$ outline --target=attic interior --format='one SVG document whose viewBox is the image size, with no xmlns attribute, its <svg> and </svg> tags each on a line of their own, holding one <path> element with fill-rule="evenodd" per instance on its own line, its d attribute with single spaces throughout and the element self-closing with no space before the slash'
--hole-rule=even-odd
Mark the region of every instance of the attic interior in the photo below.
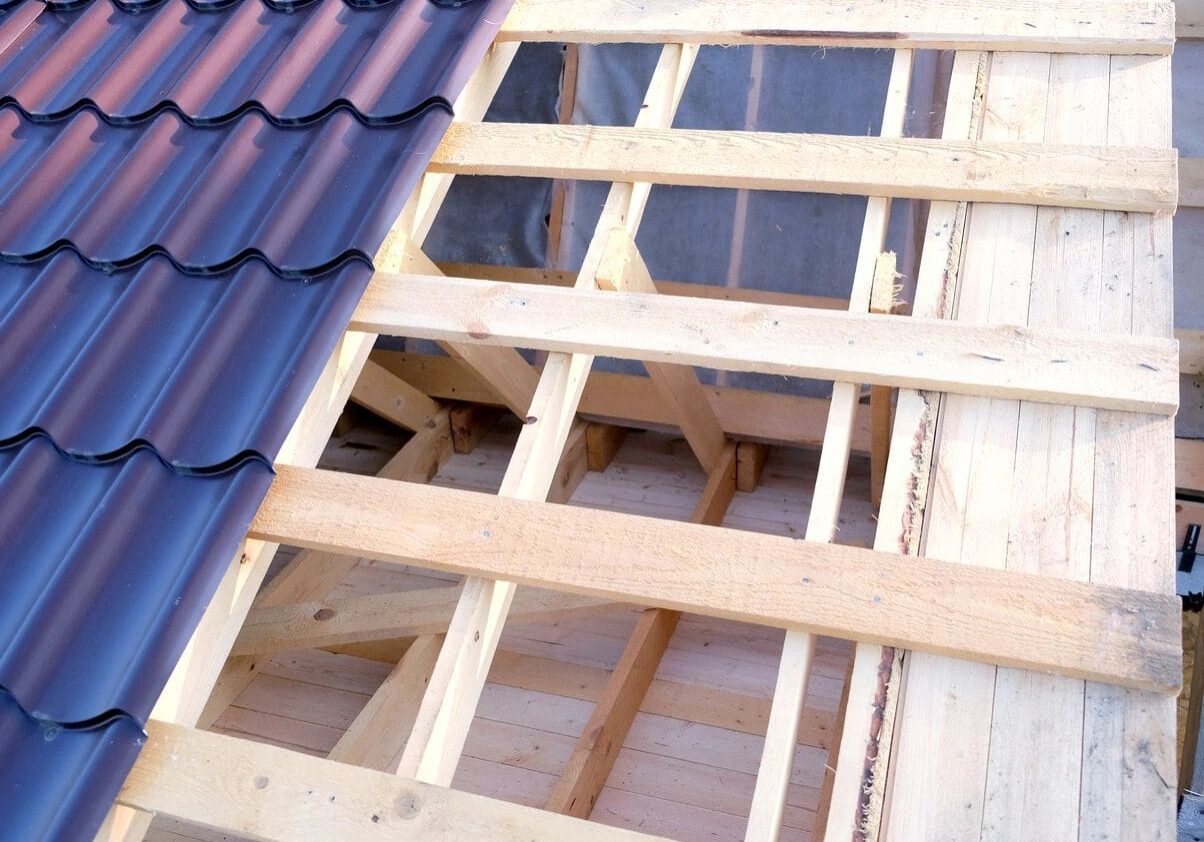
<svg viewBox="0 0 1204 842">
<path fill-rule="evenodd" d="M 1199 624 L 1173 594 L 1174 549 L 1204 512 L 1204 452 L 1195 436 L 1203 325 L 1171 286 L 1171 225 L 1179 290 L 1191 285 L 1201 191 L 1178 126 L 1204 123 L 1204 99 L 1180 75 L 1204 65 L 1204 7 L 1138 2 L 1117 2 L 1108 20 L 1087 20 L 1079 2 L 1053 0 L 1035 23 L 1025 3 L 967 4 L 965 25 L 926 0 L 852 9 L 835 28 L 833 4 L 810 0 L 788 15 L 762 0 L 636 3 L 493 0 L 473 32 L 483 58 L 439 90 L 454 102 L 442 141 L 406 141 L 429 161 L 378 236 L 370 273 L 274 462 L 273 484 L 146 723 L 146 741 L 97 840 L 495 839 L 864 840 L 1081 838 L 1170 839 L 1191 800 L 1203 680 L 1190 669 Z M 383 133 L 435 112 L 401 118 L 348 96 L 368 129 Z M 319 125 L 264 97 L 273 133 Z"/>
</svg>

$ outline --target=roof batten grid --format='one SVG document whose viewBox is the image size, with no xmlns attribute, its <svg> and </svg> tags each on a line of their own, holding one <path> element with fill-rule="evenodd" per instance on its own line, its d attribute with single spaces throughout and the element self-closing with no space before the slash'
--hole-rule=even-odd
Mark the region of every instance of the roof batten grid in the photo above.
<svg viewBox="0 0 1204 842">
<path fill-rule="evenodd" d="M 255 820 L 253 816 L 258 816 L 257 832 L 268 838 L 300 838 L 314 829 L 310 824 L 304 827 L 294 824 L 282 827 L 278 822 L 274 827 L 262 828 L 263 815 L 281 815 L 286 812 L 291 815 L 291 810 L 257 808 L 254 796 L 246 802 L 248 807 L 224 810 L 220 821 L 228 828 L 238 829 L 248 827 L 247 822 Z M 227 738 L 197 739 L 206 735 L 184 733 L 180 735 L 181 739 L 176 739 L 176 735 L 166 735 L 165 742 L 171 739 L 173 748 L 180 748 L 179 755 L 187 760 L 208 756 L 219 758 L 238 745 Z M 497 817 L 500 822 L 514 822 L 514 827 L 521 828 L 517 833 L 524 838 L 533 835 L 538 836 L 542 834 L 561 835 L 566 831 L 567 825 L 542 825 L 520 810 L 500 809 L 498 813 L 487 812 L 495 804 L 486 801 L 484 806 L 475 808 L 486 810 L 489 817 Z M 208 819 L 205 806 L 186 798 L 188 786 L 181 786 L 181 779 L 178 774 L 174 779 L 175 785 L 170 792 L 164 790 L 163 796 L 186 795 L 182 800 L 162 800 L 155 802 L 166 806 L 170 809 L 179 810 L 181 815 L 203 822 Z M 292 771 L 294 761 L 289 753 L 274 751 L 254 752 L 253 764 L 261 764 L 265 769 L 278 764 Z M 291 445 L 302 444 L 304 449 L 320 446 L 321 442 L 317 435 L 306 436 L 297 431 L 303 428 L 312 429 L 319 424 L 298 424 L 290 441 Z M 357 778 L 353 791 L 360 792 L 379 785 L 377 779 Z M 429 191 L 423 189 L 420 194 L 424 201 L 421 206 L 428 210 L 437 206 L 437 202 L 431 202 L 430 197 L 438 192 L 436 187 Z M 388 825 L 374 829 L 369 827 L 362 831 L 364 838 L 371 838 L 374 832 L 388 832 L 396 829 Z M 354 821 L 353 817 L 346 816 L 331 826 L 342 830 L 351 827 Z M 354 337 L 348 337 L 344 342 L 348 351 L 363 347 Z M 325 395 L 317 395 L 311 406 L 337 401 Z M 430 219 L 432 214 L 423 215 L 422 209 L 418 209 L 415 213 L 409 214 L 407 218 Z M 351 361 L 346 361 L 350 368 L 357 368 L 354 360 L 363 358 L 350 352 Z M 406 782 L 399 781 L 399 791 L 404 798 L 409 794 L 405 787 Z M 307 774 L 320 776 L 319 767 L 306 767 Z M 462 818 L 468 808 L 462 805 L 454 814 Z M 270 797 L 276 790 L 270 786 L 261 791 Z M 133 801 L 144 806 L 152 802 L 145 799 Z M 252 766 L 237 767 L 246 773 Z M 432 186 L 440 183 L 438 179 L 431 179 Z M 223 770 L 234 766 L 219 764 Z M 391 795 L 385 800 L 392 802 L 395 798 Z M 392 808 L 392 803 L 384 805 Z M 446 185 L 446 178 L 441 182 Z M 314 416 L 321 415 L 315 411 Z"/>
<path fill-rule="evenodd" d="M 514 594 L 513 583 L 469 577 L 400 764 L 399 773 L 425 782 L 450 784 Z M 578 405 L 594 357 L 589 354 L 553 354 L 545 364 L 525 425 L 498 494 L 523 499 L 545 499 Z M 663 50 L 636 121 L 638 125 L 669 125 L 680 101 L 697 53 L 696 47 L 669 44 Z M 613 183 L 578 277 L 577 289 L 593 289 L 605 242 L 604 238 L 614 226 L 622 226 L 632 234 L 638 229 L 651 187 L 647 184 Z"/>
<path fill-rule="evenodd" d="M 815 643 L 811 634 L 788 631 L 784 640 L 746 836 L 748 842 L 778 839 Z M 860 384 L 846 382 L 833 383 L 828 416 L 805 538 L 830 543 L 835 537 L 842 502 L 856 414 L 860 396 Z M 878 259 L 885 244 L 890 217 L 891 199 L 871 196 L 867 202 L 850 296 L 849 312 L 868 312 L 877 276 Z M 880 135 L 902 136 L 913 66 L 913 53 L 909 50 L 896 50 L 886 92 Z M 825 823 L 817 817 L 815 835 L 823 833 Z M 823 782 L 830 797 L 831 776 L 826 774 Z M 820 812 L 827 810 L 821 797 Z"/>
<path fill-rule="evenodd" d="M 201 96 L 178 103 L 162 98 L 172 60 L 231 36 L 230 19 L 258 18 L 262 31 L 346 9 L 341 0 L 326 0 L 321 10 L 290 17 L 258 3 L 202 9 L 169 0 L 144 15 L 98 0 L 74 9 L 29 2 L 0 15 L 0 164 L 12 168 L 4 195 L 5 260 L 28 264 L 5 272 L 0 338 L 13 372 L 1 433 L 10 539 L 0 564 L 20 564 L 23 585 L 5 592 L 15 606 L 3 616 L 38 620 L 0 630 L 0 683 L 27 712 L 6 705 L 5 718 L 30 715 L 61 724 L 101 722 L 103 730 L 63 729 L 61 744 L 104 746 L 114 764 L 65 753 L 80 765 L 41 763 L 26 750 L 0 771 L 20 784 L 3 790 L 21 801 L 9 814 L 8 831 L 30 840 L 54 833 L 86 838 L 100 821 L 133 755 L 119 755 L 113 721 L 143 722 L 270 481 L 269 464 L 372 271 L 367 257 L 388 230 L 381 209 L 402 202 L 450 114 L 437 92 L 378 119 L 333 102 L 311 111 L 285 89 L 324 72 L 331 85 L 308 88 L 318 98 L 339 88 L 366 95 L 363 79 L 330 78 L 330 68 L 293 66 L 283 85 L 272 61 L 226 74 L 214 64 L 243 54 L 215 48 L 172 88 Z M 403 0 L 367 13 L 395 38 L 400 24 L 411 37 L 423 21 L 456 22 L 440 36 L 461 51 L 434 83 L 453 93 L 491 36 L 482 9 L 505 10 L 505 1 L 431 13 L 425 0 Z M 112 32 L 143 32 L 176 26 L 165 53 L 128 49 L 118 64 L 84 60 L 113 47 Z M 337 178 L 348 140 L 367 135 L 367 150 L 383 156 L 359 186 Z M 100 101 L 63 106 L 37 96 L 60 85 L 91 84 Z M 262 196 L 282 196 L 280 162 L 290 157 L 303 163 L 309 181 L 294 186 L 288 207 Z M 145 112 L 109 115 L 103 108 L 132 85 L 144 95 Z M 52 772 L 79 780 L 70 799 L 58 798 L 44 776 Z M 282 99 L 237 103 L 251 81 Z M 395 50 L 376 59 L 401 67 L 411 52 Z M 40 599 L 55 610 L 31 615 L 20 602 Z M 255 344 L 240 339 L 257 321 Z M 81 643 L 60 653 L 74 632 Z"/>
</svg>

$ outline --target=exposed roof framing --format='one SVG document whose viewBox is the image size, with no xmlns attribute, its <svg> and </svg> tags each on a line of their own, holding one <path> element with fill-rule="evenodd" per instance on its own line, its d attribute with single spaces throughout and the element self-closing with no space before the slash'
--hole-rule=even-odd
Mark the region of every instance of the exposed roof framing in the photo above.
<svg viewBox="0 0 1204 842">
<path fill-rule="evenodd" d="M 256 839 L 651 838 L 553 814 L 588 815 L 636 709 L 659 698 L 653 673 L 682 609 L 788 629 L 747 838 L 776 838 L 801 704 L 817 632 L 858 640 L 824 840 L 1010 837 L 1169 838 L 1173 820 L 1167 754 L 1179 665 L 1177 604 L 1169 589 L 1172 426 L 1179 366 L 1169 326 L 1169 216 L 1179 188 L 1167 130 L 1171 3 L 931 3 L 664 3 L 518 0 L 496 44 L 455 105 L 458 122 L 375 258 L 376 276 L 277 458 L 278 479 L 157 707 L 147 746 L 106 827 L 111 839 L 140 839 L 153 811 Z M 783 302 L 680 297 L 651 281 L 634 242 L 653 182 L 852 192 L 869 196 L 851 298 L 812 310 Z M 546 812 L 448 790 L 507 616 L 594 608 L 606 599 L 650 605 L 609 681 L 589 692 L 598 705 Z M 670 129 L 700 42 L 889 46 L 896 49 L 881 138 L 840 139 Z M 600 179 L 613 182 L 580 273 L 558 287 L 443 275 L 419 250 L 455 174 L 485 172 Z M 255 674 L 259 655 L 291 642 L 344 648 L 378 641 L 395 669 L 327 761 L 199 731 Z M 521 40 L 648 41 L 665 44 L 634 128 L 520 127 L 479 123 Z M 587 435 L 579 411 L 679 427 L 711 479 L 689 524 L 557 506 L 585 470 Z M 823 443 L 815 500 L 803 542 L 715 528 L 735 491 L 739 449 L 731 436 Z M 450 376 L 526 419 L 498 497 L 423 486 L 451 450 Z M 900 387 L 875 550 L 831 545 L 850 449 L 869 445 L 857 408 L 865 382 Z M 911 317 L 867 314 L 892 196 L 934 199 Z M 340 476 L 311 467 L 349 396 L 417 432 L 378 478 Z M 461 589 L 374 601 L 332 602 L 326 595 L 360 555 L 466 574 Z M 958 48 L 941 141 L 897 141 L 914 47 Z M 779 416 L 748 418 L 748 393 L 701 386 L 683 363 L 833 378 L 832 401 L 772 397 Z M 442 340 L 453 356 L 437 364 L 369 350 L 378 332 Z M 595 354 L 644 361 L 653 378 L 587 378 Z M 1014 774 L 1052 758 L 1062 765 L 1039 776 L 1052 810 L 1037 809 Z M 308 548 L 251 605 L 279 541 Z M 514 347 L 549 350 L 543 367 L 529 367 Z M 1071 546 L 1068 569 L 1048 566 L 1052 546 Z M 833 146 L 847 177 L 810 153 Z M 935 749 L 972 736 L 955 759 Z M 1059 312 L 1074 312 L 1072 332 L 1055 330 Z M 1085 117 L 1079 103 L 1108 101 Z"/>
</svg>

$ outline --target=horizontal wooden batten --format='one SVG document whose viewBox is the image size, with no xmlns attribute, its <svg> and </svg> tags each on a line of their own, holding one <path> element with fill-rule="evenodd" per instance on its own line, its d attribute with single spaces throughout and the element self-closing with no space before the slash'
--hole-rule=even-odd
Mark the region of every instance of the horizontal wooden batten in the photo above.
<svg viewBox="0 0 1204 842">
<path fill-rule="evenodd" d="M 695 0 L 688 4 L 649 3 L 636 0 L 518 0 L 502 25 L 500 40 L 600 43 L 617 42 L 665 43 L 676 42 L 730 45 L 767 44 L 806 46 L 988 50 L 1121 54 L 1170 54 L 1176 30 L 1171 2 L 1087 2 L 1077 0 L 1037 3 L 1026 0 L 1000 0 L 985 4 L 970 0 L 896 0 L 890 3 L 825 0 L 793 0 L 789 3 L 769 4 L 752 0 Z"/>
<path fill-rule="evenodd" d="M 453 123 L 429 165 L 433 171 L 465 175 L 517 176 L 606 181 L 626 179 L 656 184 L 961 201 L 993 202 L 1136 211 L 1174 211 L 1178 199 L 1177 155 L 1172 149 L 1058 146 L 1007 142 L 961 142 L 945 140 L 756 132 L 500 123 Z"/>
<path fill-rule="evenodd" d="M 275 482 L 249 532 L 253 538 L 648 605 L 1167 692 L 1180 684 L 1179 603 L 1173 596 L 1018 573 L 721 528 L 555 505 L 280 465 Z"/>
<path fill-rule="evenodd" d="M 233 737 L 151 720 L 147 727 L 148 740 L 117 798 L 120 804 L 178 819 L 189 824 L 264 842 L 310 842 L 314 840 L 446 842 L 479 839 L 513 842 L 580 840 L 587 842 L 655 842 L 659 838 L 596 824 L 504 801 L 412 781 L 397 776 Z"/>
<path fill-rule="evenodd" d="M 1082 334 L 932 320 L 642 294 L 575 290 L 418 275 L 377 273 L 352 317 L 352 329 L 407 337 L 468 342 L 843 381 L 1122 410 L 1174 414 L 1178 400 L 1177 344 L 1172 340 Z"/>
</svg>

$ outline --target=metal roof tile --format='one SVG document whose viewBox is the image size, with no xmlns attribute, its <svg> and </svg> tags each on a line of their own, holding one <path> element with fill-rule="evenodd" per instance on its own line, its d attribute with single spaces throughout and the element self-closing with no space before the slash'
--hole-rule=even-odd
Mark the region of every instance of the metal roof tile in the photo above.
<svg viewBox="0 0 1204 842">
<path fill-rule="evenodd" d="M 255 0 L 45 3 L 0 1 L 0 203 L 0 356 L 7 364 L 0 393 L 0 652 L 0 807 L 18 839 L 90 839 L 133 761 L 143 723 L 270 484 L 272 458 L 371 273 L 370 259 L 402 208 L 451 117 L 446 106 L 487 47 L 511 0 L 274 3 Z"/>
<path fill-rule="evenodd" d="M 0 838 L 23 842 L 60 842 L 64 840 L 90 840 L 103 819 L 146 738 L 141 728 L 128 717 L 117 717 L 84 729 L 65 728 L 29 717 L 9 694 L 0 691 L 0 803 L 5 807 Z"/>
<path fill-rule="evenodd" d="M 43 5 L 37 0 L 28 0 L 0 25 L 0 103 L 12 102 L 38 117 L 61 115 L 91 103 L 113 121 L 136 120 L 167 106 L 196 121 L 222 121 L 254 104 L 284 123 L 313 120 L 338 103 L 347 103 L 370 122 L 393 122 L 438 101 L 448 107 L 492 35 L 491 15 L 499 21 L 509 3 L 492 0 L 470 14 L 423 0 L 403 0 L 352 8 L 343 0 L 318 0 L 284 12 L 260 2 L 197 7 L 182 0 L 164 0 L 143 13 L 129 13 L 109 2 L 94 2 L 73 13 L 49 8 L 34 17 L 27 11 Z M 477 49 L 448 49 L 482 39 Z"/>
<path fill-rule="evenodd" d="M 60 123 L 34 123 L 9 106 L 0 109 L 0 256 L 9 261 L 38 260 L 62 248 L 72 247 L 95 267 L 116 268 L 133 265 L 152 253 L 166 254 L 184 270 L 199 273 L 222 271 L 259 255 L 289 277 L 312 275 L 354 258 L 367 262 L 391 226 L 450 121 L 450 113 L 433 107 L 403 123 L 382 127 L 366 127 L 348 110 L 337 111 L 308 126 L 279 128 L 254 111 L 217 126 L 191 128 L 176 114 L 164 113 L 136 126 L 113 126 L 93 111 L 82 111 Z"/>
<path fill-rule="evenodd" d="M 64 723 L 82 723 L 118 710 L 144 722 L 272 481 L 272 470 L 260 460 L 250 460 L 219 475 L 185 475 L 167 466 L 146 447 L 107 464 L 82 463 L 64 455 L 43 435 L 0 450 L 0 535 L 5 536 L 0 568 L 0 683 L 32 716 Z"/>
<path fill-rule="evenodd" d="M 155 256 L 134 268 L 107 274 L 91 268 L 69 251 L 37 264 L 0 266 L 0 354 L 7 374 L 0 379 L 0 446 L 40 429 L 68 453 L 94 458 L 117 455 L 139 442 L 151 445 L 169 463 L 194 469 L 216 467 L 253 453 L 271 462 L 372 275 L 368 265 L 358 260 L 308 282 L 282 279 L 257 260 L 223 274 L 201 277 L 182 274 L 164 257 Z"/>
</svg>

